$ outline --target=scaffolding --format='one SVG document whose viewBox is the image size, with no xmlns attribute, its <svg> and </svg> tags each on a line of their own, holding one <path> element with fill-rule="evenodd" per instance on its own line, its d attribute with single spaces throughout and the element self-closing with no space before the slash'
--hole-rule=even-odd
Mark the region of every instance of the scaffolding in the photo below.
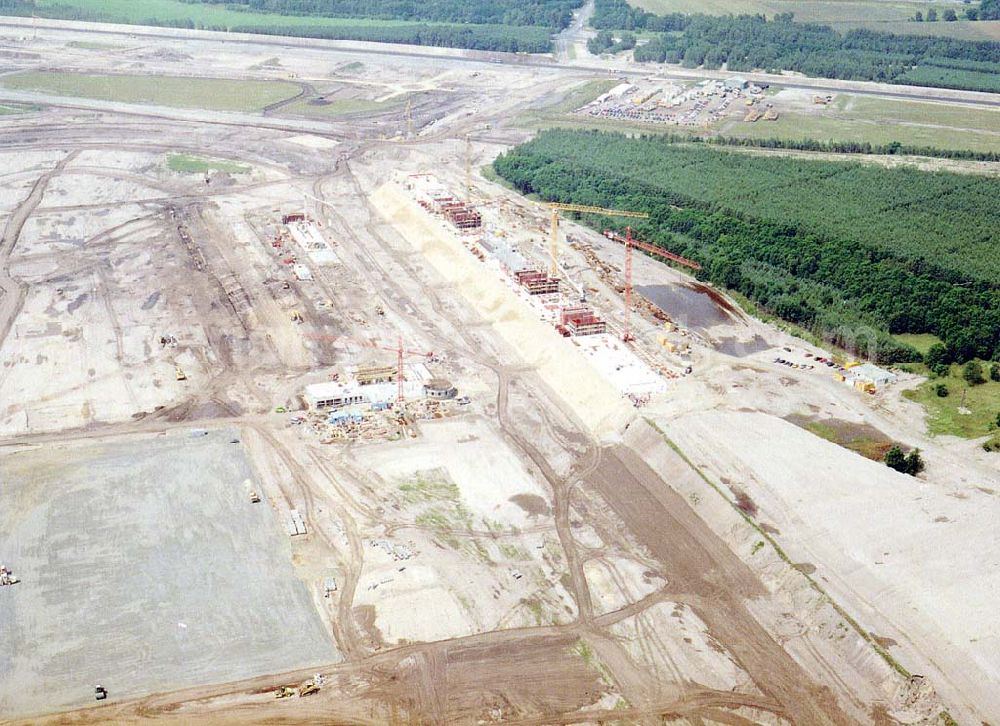
<svg viewBox="0 0 1000 726">
<path fill-rule="evenodd" d="M 395 381 L 397 376 L 397 367 L 390 365 L 369 365 L 365 366 L 359 366 L 354 373 L 355 380 L 361 385 L 365 385 Z"/>
<path fill-rule="evenodd" d="M 530 295 L 550 294 L 559 292 L 559 279 L 552 277 L 545 273 L 535 270 L 522 270 L 514 273 L 514 277 L 519 284 L 526 289 Z"/>
<path fill-rule="evenodd" d="M 582 306 L 566 308 L 560 311 L 560 323 L 558 327 L 565 335 L 578 336 L 601 334 L 606 333 L 606 322 L 599 318 L 590 307 Z"/>
</svg>

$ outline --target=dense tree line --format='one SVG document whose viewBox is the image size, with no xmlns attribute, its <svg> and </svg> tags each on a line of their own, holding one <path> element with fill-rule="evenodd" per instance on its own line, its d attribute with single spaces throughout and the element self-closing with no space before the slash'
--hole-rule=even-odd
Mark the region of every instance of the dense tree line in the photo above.
<svg viewBox="0 0 1000 726">
<path fill-rule="evenodd" d="M 634 48 L 636 44 L 636 37 L 633 33 L 626 31 L 620 33 L 617 39 L 611 31 L 603 30 L 597 33 L 594 37 L 588 40 L 587 45 L 588 51 L 592 54 L 596 55 L 607 52 L 616 53 Z"/>
<path fill-rule="evenodd" d="M 641 30 L 659 32 L 679 31 L 684 29 L 690 20 L 690 16 L 678 13 L 674 13 L 663 15 L 657 15 L 632 6 L 623 0 L 595 0 L 595 11 L 591 19 L 591 26 L 597 29 L 626 30 Z"/>
<path fill-rule="evenodd" d="M 411 21 L 519 26 L 536 26 L 560 30 L 570 24 L 573 10 L 582 5 L 582 0 L 424 0 L 418 3 L 411 0 L 184 0 L 189 3 L 220 4 L 233 9 L 244 9 L 248 11 L 286 15 L 404 20 Z"/>
<path fill-rule="evenodd" d="M 722 146 L 750 147 L 765 149 L 782 149 L 847 154 L 897 155 L 918 156 L 975 161 L 1000 162 L 1000 152 L 992 151 L 978 151 L 966 149 L 945 149 L 936 147 L 907 145 L 896 141 L 885 144 L 873 144 L 869 142 L 845 141 L 824 141 L 812 139 L 795 140 L 778 138 L 756 138 L 727 136 L 695 137 L 679 134 L 669 134 L 664 137 L 677 142 L 707 143 Z"/>
<path fill-rule="evenodd" d="M 829 26 L 810 23 L 795 23 L 790 13 L 777 15 L 770 21 L 761 15 L 723 16 L 663 16 L 663 22 L 681 33 L 671 32 L 658 35 L 635 51 L 636 61 L 679 63 L 687 67 L 726 68 L 733 71 L 767 70 L 771 71 L 792 70 L 813 76 L 853 80 L 866 80 L 1000 92 L 1000 43 L 885 33 L 862 29 L 852 30 L 842 35 Z M 600 0 L 597 7 L 606 7 L 600 23 L 608 30 L 619 24 L 625 29 L 648 28 L 657 16 L 621 7 L 621 0 Z"/>
<path fill-rule="evenodd" d="M 978 18 L 981 20 L 1000 20 L 1000 0 L 982 0 L 978 12 Z"/>
<path fill-rule="evenodd" d="M 886 363 L 919 359 L 918 352 L 891 339 L 891 333 L 933 333 L 942 338 L 953 360 L 1000 356 L 1000 270 L 972 275 L 961 268 L 983 255 L 996 258 L 997 231 L 989 231 L 993 205 L 1000 204 L 1000 180 L 850 164 L 746 155 L 700 145 L 679 145 L 654 137 L 635 137 L 597 132 L 552 130 L 498 158 L 493 167 L 523 193 L 538 194 L 542 199 L 648 211 L 652 218 L 636 226 L 642 237 L 702 263 L 701 277 L 741 293 L 770 312 Z M 937 216 L 957 236 L 973 233 L 958 257 L 944 258 L 934 253 L 941 230 L 907 231 L 908 245 L 896 244 L 902 232 L 885 219 L 909 217 L 912 204 L 928 207 L 928 215 L 918 214 L 917 225 Z M 833 225 L 822 214 L 837 208 L 844 209 Z M 969 229 L 960 229 L 969 214 L 982 218 Z M 961 202 L 978 184 L 971 207 Z M 981 209 L 984 192 L 994 199 Z M 817 194 L 825 198 L 826 206 L 816 204 Z"/>
<path fill-rule="evenodd" d="M 446 47 L 505 52 L 543 53 L 551 51 L 552 44 L 549 32 L 545 28 L 486 25 L 436 25 L 413 23 L 415 24 L 386 26 L 373 25 L 314 27 L 290 26 L 236 26 L 228 29 L 234 32 L 238 32 L 338 40 L 350 40 Z"/>
</svg>

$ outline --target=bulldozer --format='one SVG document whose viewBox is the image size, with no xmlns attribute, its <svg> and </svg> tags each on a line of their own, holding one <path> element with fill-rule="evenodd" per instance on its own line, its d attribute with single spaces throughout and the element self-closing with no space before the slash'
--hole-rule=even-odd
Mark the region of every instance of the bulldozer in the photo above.
<svg viewBox="0 0 1000 726">
<path fill-rule="evenodd" d="M 187 381 L 187 376 L 183 369 L 179 366 L 175 366 L 175 377 L 177 381 Z"/>
<path fill-rule="evenodd" d="M 295 695 L 295 689 L 285 686 L 281 686 L 275 693 L 275 698 L 278 699 L 288 698 Z"/>
<path fill-rule="evenodd" d="M 318 693 L 321 688 L 311 680 L 304 683 L 300 688 L 298 694 L 300 698 Z"/>
</svg>

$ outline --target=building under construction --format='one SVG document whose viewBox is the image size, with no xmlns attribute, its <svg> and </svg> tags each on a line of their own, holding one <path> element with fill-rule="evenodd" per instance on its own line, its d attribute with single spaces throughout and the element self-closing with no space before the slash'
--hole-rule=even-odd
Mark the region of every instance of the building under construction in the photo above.
<svg viewBox="0 0 1000 726">
<path fill-rule="evenodd" d="M 514 277 L 519 284 L 526 289 L 530 295 L 550 294 L 559 292 L 559 279 L 551 277 L 546 273 L 535 270 L 523 270 L 514 273 Z"/>
<path fill-rule="evenodd" d="M 581 336 L 601 334 L 606 333 L 606 323 L 596 315 L 591 308 L 584 306 L 563 308 L 560 312 L 557 329 L 563 336 Z"/>
<path fill-rule="evenodd" d="M 459 229 L 476 229 L 482 226 L 482 218 L 480 213 L 462 201 L 452 196 L 444 195 L 435 195 L 426 200 L 420 200 L 421 206 L 437 214 L 441 214 Z"/>
<path fill-rule="evenodd" d="M 357 367 L 353 375 L 358 384 L 365 385 L 395 381 L 398 373 L 396 366 L 390 365 L 366 365 Z"/>
</svg>

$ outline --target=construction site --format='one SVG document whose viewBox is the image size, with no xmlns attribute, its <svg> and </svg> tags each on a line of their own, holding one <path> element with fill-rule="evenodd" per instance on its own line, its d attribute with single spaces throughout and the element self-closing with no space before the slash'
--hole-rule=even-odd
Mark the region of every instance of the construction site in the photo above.
<svg viewBox="0 0 1000 726">
<path fill-rule="evenodd" d="M 765 94 L 766 88 L 739 77 L 731 77 L 724 80 L 707 80 L 696 83 L 685 83 L 670 79 L 661 79 L 653 77 L 634 82 L 625 80 L 576 110 L 575 114 L 606 120 L 687 127 L 709 127 L 725 120 L 740 120 L 752 123 L 759 120 L 774 121 L 780 117 L 771 97 Z"/>
<path fill-rule="evenodd" d="M 696 279 L 701 266 L 632 232 L 640 211 L 540 203 L 493 180 L 487 165 L 532 132 L 509 123 L 518 113 L 594 80 L 594 70 L 463 51 L 313 40 L 296 43 L 205 31 L 36 24 L 34 35 L 13 21 L 0 27 L 4 74 L 33 71 L 148 75 L 299 84 L 304 95 L 254 111 L 220 110 L 195 99 L 185 108 L 0 89 L 2 101 L 39 105 L 30 115 L 0 115 L 0 714 L 7 723 L 402 723 L 942 724 L 942 712 L 966 724 L 998 714 L 996 572 L 977 570 L 964 553 L 1000 556 L 994 528 L 1000 477 L 985 459 L 928 438 L 900 394 L 916 377 L 850 361 L 751 316 L 723 292 Z M 654 95 L 639 81 L 582 114 L 616 105 L 693 124 L 762 96 L 751 84 L 714 82 L 695 93 L 678 81 Z M 917 481 L 810 432 L 806 422 L 830 422 L 922 448 L 928 471 Z M 616 231 L 585 228 L 576 215 L 602 215 Z M 177 153 L 198 161 L 178 171 Z"/>
</svg>

